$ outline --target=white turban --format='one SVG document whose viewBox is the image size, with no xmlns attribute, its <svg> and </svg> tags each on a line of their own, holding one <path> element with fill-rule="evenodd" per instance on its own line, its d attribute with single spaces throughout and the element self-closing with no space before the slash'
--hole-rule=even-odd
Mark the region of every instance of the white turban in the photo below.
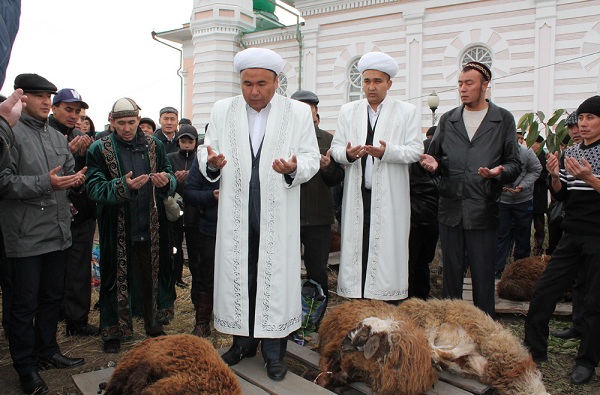
<svg viewBox="0 0 600 395">
<path fill-rule="evenodd" d="M 360 59 L 357 66 L 361 74 L 366 70 L 377 70 L 383 72 L 387 74 L 392 78 L 396 75 L 399 69 L 398 63 L 390 56 L 382 52 L 370 52 L 363 55 Z"/>
<path fill-rule="evenodd" d="M 234 58 L 234 68 L 237 73 L 249 68 L 258 68 L 267 69 L 272 71 L 279 75 L 283 69 L 284 62 L 280 55 L 270 49 L 260 48 L 248 48 L 236 54 Z"/>
</svg>

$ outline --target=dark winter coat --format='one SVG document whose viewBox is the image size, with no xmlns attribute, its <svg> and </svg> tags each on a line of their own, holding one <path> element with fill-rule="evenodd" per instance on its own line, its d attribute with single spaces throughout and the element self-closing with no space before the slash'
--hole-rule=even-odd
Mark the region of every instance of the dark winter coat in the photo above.
<svg viewBox="0 0 600 395">
<path fill-rule="evenodd" d="M 471 140 L 469 138 L 463 119 L 463 106 L 458 107 L 442 115 L 439 125 L 432 140 L 428 153 L 436 158 L 439 164 L 438 171 L 441 176 L 439 187 L 440 196 L 438 210 L 438 222 L 451 227 L 457 226 L 462 221 L 464 229 L 483 229 L 496 228 L 499 223 L 499 199 L 503 185 L 513 182 L 521 172 L 514 117 L 510 112 L 490 102 L 488 112 Z M 501 165 L 505 168 L 499 177 L 490 179 L 479 176 L 477 171 L 483 167 L 491 169 Z"/>
</svg>

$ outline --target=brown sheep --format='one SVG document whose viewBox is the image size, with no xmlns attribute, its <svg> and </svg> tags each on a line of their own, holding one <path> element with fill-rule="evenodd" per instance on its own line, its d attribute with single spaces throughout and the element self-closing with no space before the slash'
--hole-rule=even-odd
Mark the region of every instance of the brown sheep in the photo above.
<svg viewBox="0 0 600 395">
<path fill-rule="evenodd" d="M 396 307 L 381 301 L 357 300 L 333 307 L 325 316 L 319 330 L 319 345 L 321 356 L 319 369 L 321 373 L 316 381 L 322 387 L 330 387 L 336 382 L 366 381 L 378 394 L 393 394 L 416 395 L 428 391 L 438 379 L 432 366 L 431 351 L 424 333 L 399 315 Z"/>
<path fill-rule="evenodd" d="M 415 324 L 428 333 L 429 341 L 438 357 L 436 361 L 442 367 L 462 375 L 479 379 L 482 383 L 492 386 L 501 394 L 516 395 L 529 394 L 527 395 L 547 394 L 542 380 L 542 376 L 523 343 L 507 329 L 470 303 L 460 300 L 431 300 L 409 299 L 396 308 L 404 315 L 411 318 Z"/>
<path fill-rule="evenodd" d="M 152 338 L 145 340 L 127 352 L 117 366 L 106 388 L 106 395 L 131 394 L 149 395 L 153 394 L 160 395 L 202 394 L 207 395 L 241 395 L 242 391 L 235 375 L 222 360 L 210 342 L 206 340 L 195 336 L 182 334 Z"/>
<path fill-rule="evenodd" d="M 535 256 L 521 259 L 514 262 L 506 266 L 501 279 L 497 285 L 497 293 L 500 298 L 516 301 L 530 301 L 538 280 L 545 269 L 551 256 Z"/>
</svg>

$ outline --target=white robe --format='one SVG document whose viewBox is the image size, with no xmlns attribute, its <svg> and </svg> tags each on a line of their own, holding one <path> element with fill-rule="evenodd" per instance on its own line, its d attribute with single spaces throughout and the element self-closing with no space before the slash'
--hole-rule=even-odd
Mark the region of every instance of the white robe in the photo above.
<svg viewBox="0 0 600 395">
<path fill-rule="evenodd" d="M 309 105 L 275 94 L 272 100 L 260 157 L 259 172 L 261 191 L 260 236 L 254 333 L 254 338 L 282 338 L 299 328 L 301 323 L 301 283 L 300 218 L 300 184 L 309 180 L 319 170 L 320 156 Z M 252 159 L 246 104 L 242 95 L 216 102 L 212 111 L 205 143 L 218 153 L 223 153 L 228 163 L 221 169 L 217 235 L 215 257 L 214 307 L 214 326 L 220 332 L 243 336 L 249 336 L 248 259 L 249 206 L 249 187 Z M 297 156 L 297 170 L 291 186 L 286 182 L 283 175 L 272 170 L 273 161 L 280 158 L 289 159 L 293 155 Z M 207 151 L 203 145 L 198 152 L 200 170 L 206 177 Z"/>
<path fill-rule="evenodd" d="M 410 201 L 409 164 L 418 161 L 423 149 L 421 133 L 418 126 L 415 105 L 385 97 L 374 133 L 373 146 L 378 147 L 381 139 L 387 144 L 382 160 L 375 158 L 372 169 L 372 187 L 371 222 L 365 291 L 364 298 L 384 300 L 399 300 L 407 297 L 408 283 L 408 243 L 410 228 Z M 338 292 L 342 297 L 361 298 L 362 276 L 362 255 L 363 209 L 361 188 L 362 176 L 362 164 L 360 159 L 350 163 L 346 156 L 346 147 L 349 141 L 352 146 L 364 145 L 367 137 L 368 101 L 365 99 L 342 105 L 338 120 L 338 127 L 331 146 L 333 158 L 345 167 L 341 237 L 341 260 L 338 279 Z"/>
</svg>

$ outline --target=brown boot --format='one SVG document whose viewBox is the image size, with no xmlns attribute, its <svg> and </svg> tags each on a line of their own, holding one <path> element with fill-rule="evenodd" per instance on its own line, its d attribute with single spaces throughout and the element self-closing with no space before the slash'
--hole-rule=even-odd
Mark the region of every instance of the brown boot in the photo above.
<svg viewBox="0 0 600 395">
<path fill-rule="evenodd" d="M 195 326 L 191 333 L 193 335 L 200 337 L 209 337 L 211 333 L 210 322 L 212 317 L 213 303 L 213 293 L 201 292 L 198 296 L 197 302 L 195 307 L 196 309 L 196 321 Z"/>
</svg>

